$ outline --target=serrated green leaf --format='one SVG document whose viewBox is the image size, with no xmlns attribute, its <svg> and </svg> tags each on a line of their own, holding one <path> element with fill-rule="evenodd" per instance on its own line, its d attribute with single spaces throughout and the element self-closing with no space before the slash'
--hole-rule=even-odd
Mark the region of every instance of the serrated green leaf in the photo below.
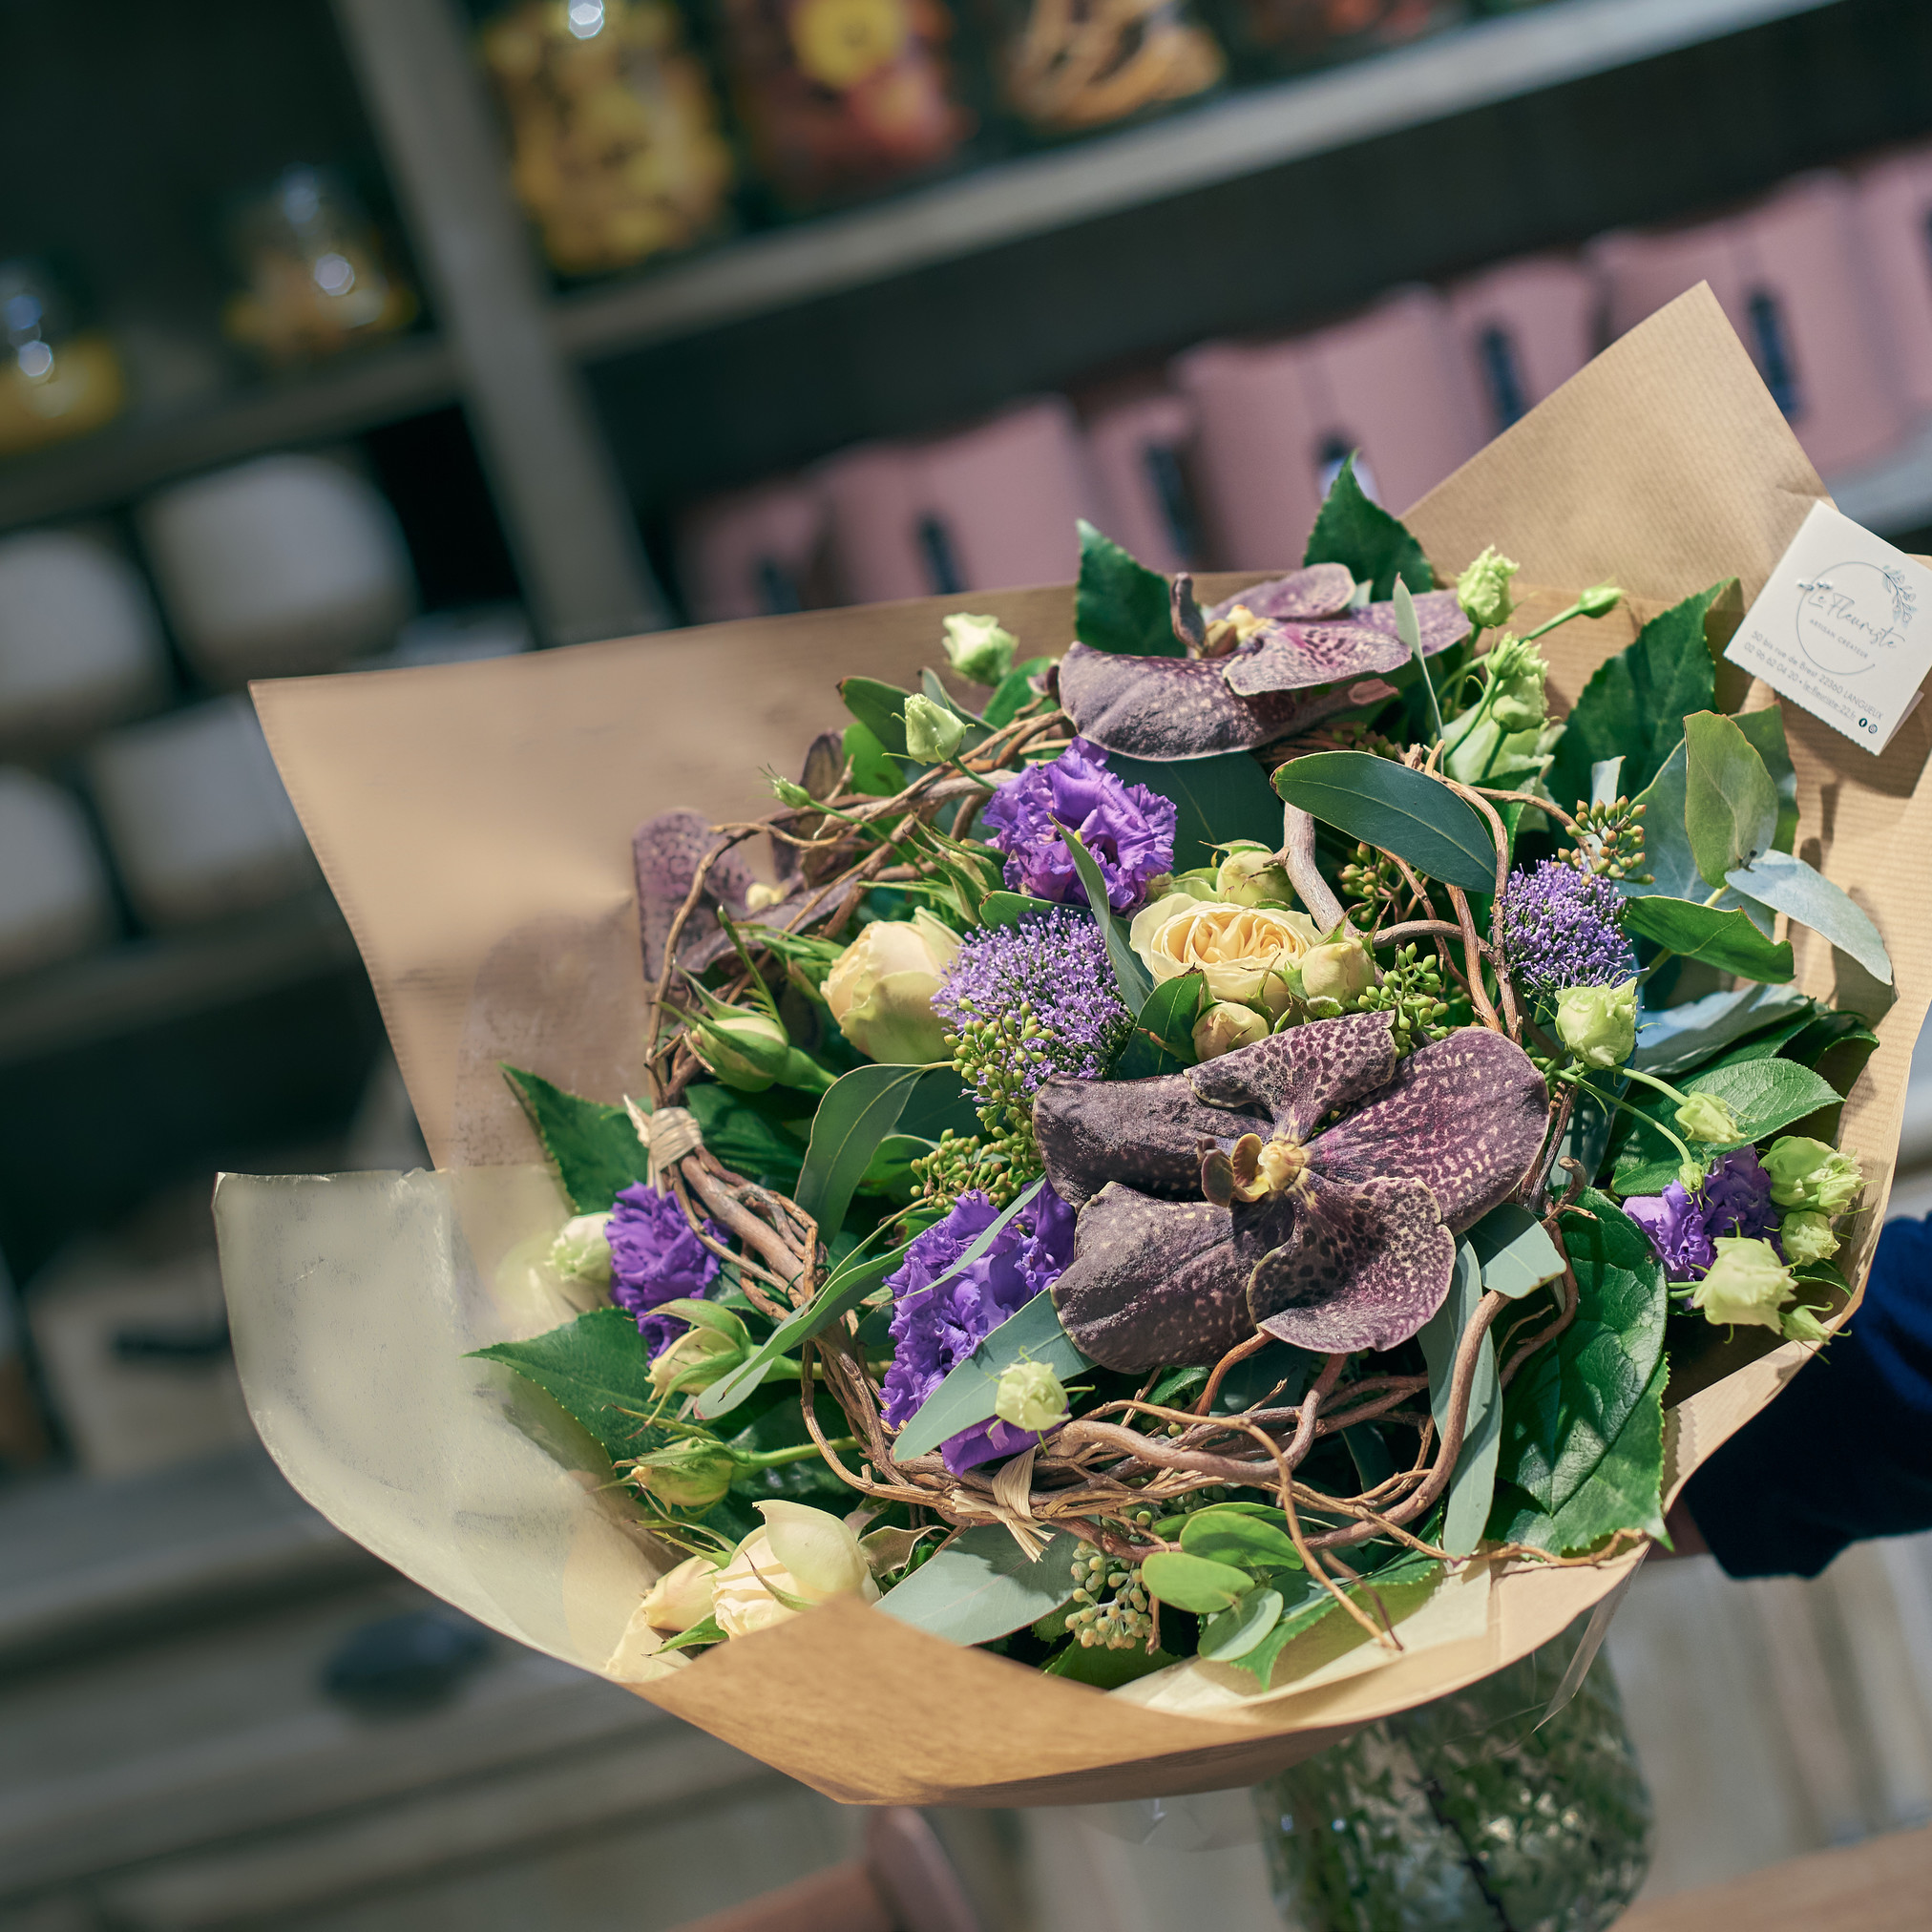
<svg viewBox="0 0 1932 1932">
<path fill-rule="evenodd" d="M 799 1208 L 816 1222 L 821 1239 L 829 1241 L 840 1228 L 852 1197 L 879 1144 L 894 1131 L 916 1085 L 928 1069 L 914 1065 L 882 1063 L 860 1066 L 842 1076 L 820 1099 L 794 1198 Z"/>
<path fill-rule="evenodd" d="M 1033 690 L 1030 680 L 1044 672 L 1055 661 L 1048 657 L 1036 657 L 1011 670 L 995 689 L 982 716 L 989 729 L 998 729 L 1009 723 L 1039 695 Z"/>
<path fill-rule="evenodd" d="M 1473 1551 L 1483 1533 L 1489 1515 L 1502 1430 L 1497 1358 L 1492 1335 L 1485 1334 L 1480 1343 L 1477 1370 L 1468 1396 L 1463 1439 L 1447 1494 L 1444 1522 L 1438 1538 L 1443 1547 L 1460 1556 Z M 1431 1406 L 1438 1439 L 1445 1434 L 1450 1413 L 1455 1363 L 1462 1335 L 1483 1294 L 1480 1264 L 1471 1244 L 1460 1242 L 1446 1301 L 1417 1336 L 1429 1371 Z"/>
<path fill-rule="evenodd" d="M 501 1068 L 522 1102 L 577 1213 L 608 1211 L 619 1190 L 649 1177 L 648 1155 L 624 1108 L 586 1100 L 559 1088 L 533 1073 L 505 1064 Z"/>
<path fill-rule="evenodd" d="M 1139 1079 L 1180 1071 L 1197 1062 L 1191 1042 L 1193 1026 L 1206 998 L 1205 976 L 1197 970 L 1155 985 L 1142 1008 L 1127 1041 L 1109 1074 L 1116 1080 Z"/>
<path fill-rule="evenodd" d="M 1352 453 L 1336 475 L 1311 532 L 1303 561 L 1304 567 L 1330 561 L 1347 566 L 1358 582 L 1369 581 L 1373 599 L 1390 599 L 1398 577 L 1416 596 L 1435 589 L 1435 573 L 1424 549 L 1400 521 L 1365 494 L 1354 472 L 1354 457 Z"/>
<path fill-rule="evenodd" d="M 1706 619 L 1735 580 L 1727 580 L 1674 606 L 1648 623 L 1631 644 L 1598 669 L 1571 708 L 1548 775 L 1551 795 L 1564 805 L 1588 798 L 1591 769 L 1597 762 L 1620 755 L 1626 759 L 1622 784 L 1633 796 L 1647 788 L 1684 734 L 1682 721 L 1689 713 L 1711 709 L 1714 697 L 1714 666 L 1706 640 Z"/>
<path fill-rule="evenodd" d="M 1563 1222 L 1564 1247 L 1578 1284 L 1579 1308 L 1569 1327 L 1524 1363 L 1506 1392 L 1498 1480 L 1515 1486 L 1547 1513 L 1556 1513 L 1587 1481 L 1639 1403 L 1662 1354 L 1668 1308 L 1667 1279 L 1647 1236 L 1606 1196 L 1587 1189 L 1579 1202 L 1596 1220 L 1569 1214 Z"/>
<path fill-rule="evenodd" d="M 894 797 L 906 786 L 907 778 L 901 767 L 891 759 L 879 740 L 866 724 L 855 722 L 843 732 L 842 748 L 852 768 L 851 783 L 856 790 L 873 796 Z"/>
<path fill-rule="evenodd" d="M 1466 1238 L 1480 1267 L 1483 1290 L 1518 1299 L 1561 1275 L 1564 1261 L 1542 1222 L 1519 1203 L 1503 1203 L 1469 1228 Z"/>
<path fill-rule="evenodd" d="M 1280 1591 L 1266 1587 L 1251 1589 L 1226 1609 L 1209 1617 L 1202 1627 L 1196 1654 L 1211 1662 L 1232 1662 L 1253 1650 L 1267 1636 L 1280 1618 L 1284 1603 Z"/>
<path fill-rule="evenodd" d="M 1771 850 L 1761 852 L 1751 865 L 1727 872 L 1725 882 L 1821 934 L 1835 948 L 1850 956 L 1881 984 L 1891 985 L 1894 972 L 1883 939 L 1873 921 L 1841 889 L 1792 853 Z"/>
<path fill-rule="evenodd" d="M 1777 815 L 1771 845 L 1778 850 L 1791 851 L 1797 830 L 1799 817 L 1796 770 L 1789 751 L 1782 709 L 1775 704 L 1755 711 L 1735 714 L 1732 721 L 1762 760 L 1773 782 L 1777 804 Z"/>
<path fill-rule="evenodd" d="M 1495 890 L 1496 851 L 1489 829 L 1476 810 L 1436 777 L 1367 753 L 1345 750 L 1316 753 L 1294 759 L 1277 768 L 1272 781 L 1279 797 L 1360 841 L 1400 856 L 1425 875 L 1477 893 Z"/>
<path fill-rule="evenodd" d="M 1247 753 L 1239 752 L 1157 764 L 1109 753 L 1108 767 L 1125 783 L 1141 785 L 1174 803 L 1178 813 L 1172 870 L 1178 872 L 1216 863 L 1214 847 L 1245 838 L 1273 848 L 1282 837 L 1282 807 L 1260 765 Z"/>
<path fill-rule="evenodd" d="M 1716 1066 L 1681 1082 L 1683 1092 L 1709 1093 L 1733 1108 L 1745 1141 L 1757 1142 L 1817 1112 L 1840 1104 L 1841 1095 L 1816 1072 L 1785 1057 L 1750 1058 Z M 1680 1158 L 1660 1133 L 1647 1124 L 1638 1125 L 1619 1156 L 1613 1185 L 1623 1195 L 1657 1193 L 1675 1177 Z M 1635 1105 L 1644 1117 L 1673 1115 L 1676 1104 L 1664 1096 L 1652 1095 Z"/>
<path fill-rule="evenodd" d="M 1069 849 L 1096 922 L 1101 928 L 1121 998 L 1130 1013 L 1140 1013 L 1152 991 L 1151 976 L 1130 945 L 1127 929 L 1112 913 L 1103 875 L 1077 831 L 1063 825 L 1060 831 Z"/>
<path fill-rule="evenodd" d="M 614 1462 L 640 1456 L 671 1440 L 671 1435 L 648 1419 L 659 1404 L 649 1381 L 650 1354 L 632 1315 L 617 1308 L 598 1308 L 578 1317 L 573 1322 L 526 1340 L 493 1344 L 472 1354 L 502 1364 L 544 1391 L 595 1438 Z"/>
<path fill-rule="evenodd" d="M 980 1645 L 1031 1625 L 1071 1600 L 1075 1586 L 1072 1566 L 1080 1539 L 1070 1534 L 1054 1535 L 1037 1560 L 1029 1560 L 1002 1524 L 986 1524 L 966 1529 L 882 1597 L 875 1607 L 885 1614 L 962 1646 Z"/>
<path fill-rule="evenodd" d="M 1076 598 L 1075 635 L 1092 649 L 1129 655 L 1185 656 L 1185 647 L 1173 632 L 1167 580 L 1145 567 L 1082 518 L 1078 525 L 1081 552 Z"/>
<path fill-rule="evenodd" d="M 1211 1615 L 1227 1608 L 1253 1588 L 1253 1579 L 1243 1569 L 1186 1553 L 1162 1550 L 1148 1557 L 1142 1564 L 1142 1575 L 1148 1591 L 1164 1603 L 1199 1615 Z"/>
<path fill-rule="evenodd" d="M 1179 1537 L 1185 1553 L 1213 1562 L 1249 1570 L 1301 1569 L 1302 1561 L 1285 1526 L 1285 1515 L 1278 1511 L 1256 1512 L 1219 1504 L 1189 1513 Z"/>
<path fill-rule="evenodd" d="M 1694 863 L 1707 887 L 1723 887 L 1728 874 L 1770 849 L 1778 822 L 1778 800 L 1769 770 L 1750 741 L 1732 719 L 1709 710 L 1690 713 L 1683 722 L 1686 755 L 1686 826 Z"/>
<path fill-rule="evenodd" d="M 869 678 L 850 677 L 839 683 L 840 698 L 855 720 L 866 727 L 885 753 L 903 760 L 909 756 L 905 737 L 904 707 L 911 693 L 903 688 Z"/>
<path fill-rule="evenodd" d="M 1787 983 L 1795 976 L 1795 959 L 1789 943 L 1769 939 L 1745 912 L 1651 893 L 1628 900 L 1625 912 L 1626 930 L 1652 940 L 1670 951 L 1728 972 L 1765 982 Z"/>
</svg>

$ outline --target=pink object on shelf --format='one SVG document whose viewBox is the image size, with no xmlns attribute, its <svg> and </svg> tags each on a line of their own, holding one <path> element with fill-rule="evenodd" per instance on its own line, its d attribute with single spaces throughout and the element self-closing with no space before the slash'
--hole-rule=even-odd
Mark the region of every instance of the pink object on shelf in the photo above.
<svg viewBox="0 0 1932 1932">
<path fill-rule="evenodd" d="M 1858 176 L 1858 212 L 1880 309 L 1888 324 L 1905 397 L 1915 411 L 1932 411 L 1932 145 L 1884 158 Z"/>
<path fill-rule="evenodd" d="M 1880 457 L 1901 440 L 1910 415 L 1888 332 L 1878 320 L 1875 285 L 1853 188 L 1841 175 L 1821 173 L 1798 177 L 1741 215 L 1653 235 L 1614 234 L 1592 244 L 1591 255 L 1607 279 L 1612 333 L 1622 334 L 1675 296 L 1707 279 L 1816 468 L 1826 475 Z"/>
<path fill-rule="evenodd" d="M 796 611 L 812 601 L 811 587 L 826 533 L 828 507 L 822 493 L 808 479 L 784 478 L 702 501 L 682 514 L 677 528 L 677 554 L 682 589 L 693 621 L 704 623 Z"/>
<path fill-rule="evenodd" d="M 1232 568 L 1271 568 L 1298 561 L 1320 502 L 1343 457 L 1359 448 L 1358 474 L 1373 495 L 1397 511 L 1418 499 L 1475 452 L 1482 441 L 1476 397 L 1457 351 L 1442 298 L 1430 288 L 1399 289 L 1350 322 L 1291 341 L 1257 345 L 1209 344 L 1185 354 L 1172 365 L 1176 380 L 1200 411 L 1196 465 L 1212 561 Z"/>
<path fill-rule="evenodd" d="M 1601 304 L 1599 278 L 1573 258 L 1553 255 L 1519 259 L 1467 279 L 1446 290 L 1450 322 L 1488 434 L 1500 434 L 1580 370 L 1596 354 Z"/>
<path fill-rule="evenodd" d="M 1078 567 L 1077 519 L 1095 515 L 1094 491 L 1074 412 L 1064 398 L 1051 397 L 1019 404 L 969 430 L 920 444 L 864 444 L 829 459 L 815 472 L 831 512 L 830 533 L 834 566 L 845 601 L 865 602 L 1070 580 Z"/>
<path fill-rule="evenodd" d="M 1087 437 L 1102 506 L 1101 528 L 1147 567 L 1168 575 L 1196 565 L 1200 547 L 1196 519 L 1184 467 L 1184 455 L 1194 435 L 1195 410 L 1184 397 L 1169 393 L 1158 393 L 1102 408 L 1087 419 Z"/>
</svg>

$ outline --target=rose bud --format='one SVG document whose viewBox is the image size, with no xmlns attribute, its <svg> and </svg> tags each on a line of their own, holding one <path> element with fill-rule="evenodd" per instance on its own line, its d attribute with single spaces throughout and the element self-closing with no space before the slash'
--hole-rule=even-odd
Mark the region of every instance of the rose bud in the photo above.
<svg viewBox="0 0 1932 1932">
<path fill-rule="evenodd" d="M 640 1611 L 651 1628 L 675 1635 L 692 1628 L 712 1614 L 713 1592 L 720 1566 L 709 1557 L 697 1554 L 682 1561 L 660 1578 L 645 1596 Z"/>
<path fill-rule="evenodd" d="M 1310 999 L 1331 999 L 1347 1006 L 1374 984 L 1374 965 L 1362 942 L 1353 938 L 1327 942 L 1312 949 L 1301 960 L 1300 969 L 1305 996 Z"/>
<path fill-rule="evenodd" d="M 1271 1029 L 1269 1018 L 1249 1006 L 1220 1000 L 1210 1005 L 1192 1027 L 1192 1044 L 1198 1060 L 1205 1062 L 1266 1038 Z"/>
<path fill-rule="evenodd" d="M 1012 670 L 1018 640 L 993 617 L 960 613 L 947 616 L 943 620 L 943 643 L 951 666 L 956 673 L 972 682 L 988 686 L 998 685 Z"/>
<path fill-rule="evenodd" d="M 748 1354 L 748 1336 L 741 1340 L 716 1328 L 694 1326 L 677 1337 L 652 1360 L 648 1378 L 655 1394 L 662 1396 L 704 1390 L 735 1369 Z"/>
<path fill-rule="evenodd" d="M 1457 595 L 1462 611 L 1478 628 L 1491 628 L 1505 622 L 1515 608 L 1509 590 L 1520 565 L 1499 554 L 1492 545 L 1463 570 L 1458 580 Z"/>
<path fill-rule="evenodd" d="M 864 927 L 830 968 L 823 986 L 824 998 L 844 1037 L 857 1051 L 877 1061 L 916 1065 L 950 1059 L 943 1024 L 931 1003 L 960 947 L 957 935 L 923 908 L 907 920 L 875 922 Z"/>
<path fill-rule="evenodd" d="M 874 1602 L 880 1594 L 855 1532 L 840 1518 L 805 1505 L 783 1502 L 759 1502 L 766 1526 L 745 1540 L 715 1578 L 712 1612 L 728 1636 L 739 1637 L 769 1627 L 821 1602 L 848 1594 Z"/>
<path fill-rule="evenodd" d="M 559 1275 L 591 1283 L 608 1283 L 613 1264 L 604 1228 L 610 1217 L 607 1211 L 576 1216 L 567 1222 L 555 1238 L 547 1254 L 548 1265 Z"/>
<path fill-rule="evenodd" d="M 1779 1329 L 1785 1339 L 1818 1345 L 1830 1341 L 1831 1335 L 1814 1310 L 1807 1306 L 1800 1304 L 1782 1312 L 1779 1317 Z"/>
<path fill-rule="evenodd" d="M 691 1017 L 689 1023 L 691 1045 L 700 1062 L 723 1083 L 742 1092 L 761 1092 L 776 1084 L 812 1093 L 825 1092 L 831 1083 L 831 1075 L 791 1043 L 781 1021 L 768 1013 L 753 1008 L 708 1012 Z"/>
<path fill-rule="evenodd" d="M 1760 1163 L 1772 1181 L 1772 1199 L 1780 1207 L 1816 1210 L 1832 1216 L 1846 1211 L 1858 1198 L 1865 1183 L 1859 1163 L 1813 1138 L 1787 1135 L 1774 1142 Z"/>
<path fill-rule="evenodd" d="M 1614 611 L 1622 600 L 1623 593 L 1619 587 L 1611 584 L 1603 584 L 1585 590 L 1577 602 L 1580 615 L 1591 620 L 1599 620 Z"/>
<path fill-rule="evenodd" d="M 1734 1110 L 1721 1099 L 1706 1093 L 1689 1094 L 1675 1112 L 1675 1125 L 1687 1138 L 1714 1145 L 1732 1145 L 1746 1139 Z"/>
<path fill-rule="evenodd" d="M 952 711 L 920 693 L 908 698 L 905 709 L 905 732 L 908 756 L 926 765 L 945 763 L 956 754 L 965 733 L 965 722 Z"/>
<path fill-rule="evenodd" d="M 1582 1065 L 1596 1069 L 1609 1069 L 1628 1060 L 1635 1047 L 1636 1017 L 1635 980 L 1613 986 L 1578 986 L 1564 989 L 1558 998 L 1557 1029 L 1562 1040 Z"/>
<path fill-rule="evenodd" d="M 1786 1214 L 1779 1229 L 1780 1240 L 1787 1261 L 1796 1267 L 1829 1260 L 1841 1245 L 1832 1229 L 1830 1217 L 1822 1212 L 1792 1211 Z"/>
<path fill-rule="evenodd" d="M 1717 1255 L 1690 1299 L 1712 1325 L 1756 1325 L 1777 1330 L 1781 1327 L 1777 1311 L 1796 1293 L 1791 1273 L 1766 1240 L 1723 1235 L 1712 1242 Z"/>
<path fill-rule="evenodd" d="M 706 1437 L 695 1436 L 675 1442 L 637 1460 L 633 1467 L 635 1479 L 661 1502 L 671 1507 L 703 1509 L 724 1498 L 739 1469 L 738 1460 L 727 1445 Z"/>
<path fill-rule="evenodd" d="M 1229 850 L 1220 863 L 1214 877 L 1214 896 L 1223 902 L 1250 907 L 1266 905 L 1287 907 L 1293 903 L 1292 884 L 1275 853 L 1263 846 L 1244 844 Z"/>
<path fill-rule="evenodd" d="M 995 1394 L 995 1415 L 1001 1420 L 1029 1433 L 1041 1433 L 1059 1426 L 1068 1418 L 1069 1405 L 1065 1389 L 1050 1366 L 1042 1362 L 1018 1361 L 1008 1365 L 1000 1374 Z"/>
</svg>

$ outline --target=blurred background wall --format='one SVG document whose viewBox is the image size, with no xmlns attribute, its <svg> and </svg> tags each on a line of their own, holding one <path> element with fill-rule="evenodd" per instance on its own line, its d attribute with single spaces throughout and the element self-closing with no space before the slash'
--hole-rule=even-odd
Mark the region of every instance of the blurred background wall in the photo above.
<svg viewBox="0 0 1932 1932">
<path fill-rule="evenodd" d="M 424 1159 L 366 982 L 254 726 L 245 681 L 517 650 L 737 615 L 1067 578 L 1082 514 L 1162 569 L 1292 564 L 1323 487 L 1352 448 L 1385 502 L 1411 501 L 1657 305 L 1709 279 L 1841 507 L 1907 548 L 1932 549 L 1932 13 L 1917 0 L 299 0 L 61 9 L 0 3 L 0 1926 L 670 1924 L 842 1855 L 853 1822 L 640 1704 L 449 1620 L 296 1504 L 254 1447 L 230 1365 L 205 1204 L 212 1173 L 410 1166 Z M 1728 1586 L 1702 1563 L 1641 1581 L 1612 1650 L 1648 1661 L 1633 1723 L 1671 1813 L 1655 1882 L 1667 1889 L 1932 1815 L 1932 1593 L 1917 1544 L 1855 1554 L 1817 1586 Z M 1266 1907 L 1252 1846 L 1150 1878 L 1144 1852 L 1060 1818 L 942 1820 L 996 1923 L 1164 1925 L 1156 1897 L 1219 1896 L 1228 1924 Z M 1932 1084 L 1917 1086 L 1897 1206 L 1932 1208 Z M 1764 1704 L 1740 1655 L 1801 1688 Z"/>
</svg>

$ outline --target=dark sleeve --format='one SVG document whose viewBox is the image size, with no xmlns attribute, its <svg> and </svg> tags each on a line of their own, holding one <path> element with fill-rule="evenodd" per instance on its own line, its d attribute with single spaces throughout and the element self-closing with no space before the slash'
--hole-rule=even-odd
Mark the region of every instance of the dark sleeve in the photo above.
<svg viewBox="0 0 1932 1932">
<path fill-rule="evenodd" d="M 1692 1519 L 1723 1568 L 1732 1577 L 1815 1576 L 1854 1541 L 1932 1530 L 1932 1219 L 1891 1221 L 1882 1231 L 1863 1301 L 1846 1332 L 1798 1373 L 1782 1393 L 1696 1471 L 1685 1493 Z"/>
</svg>

